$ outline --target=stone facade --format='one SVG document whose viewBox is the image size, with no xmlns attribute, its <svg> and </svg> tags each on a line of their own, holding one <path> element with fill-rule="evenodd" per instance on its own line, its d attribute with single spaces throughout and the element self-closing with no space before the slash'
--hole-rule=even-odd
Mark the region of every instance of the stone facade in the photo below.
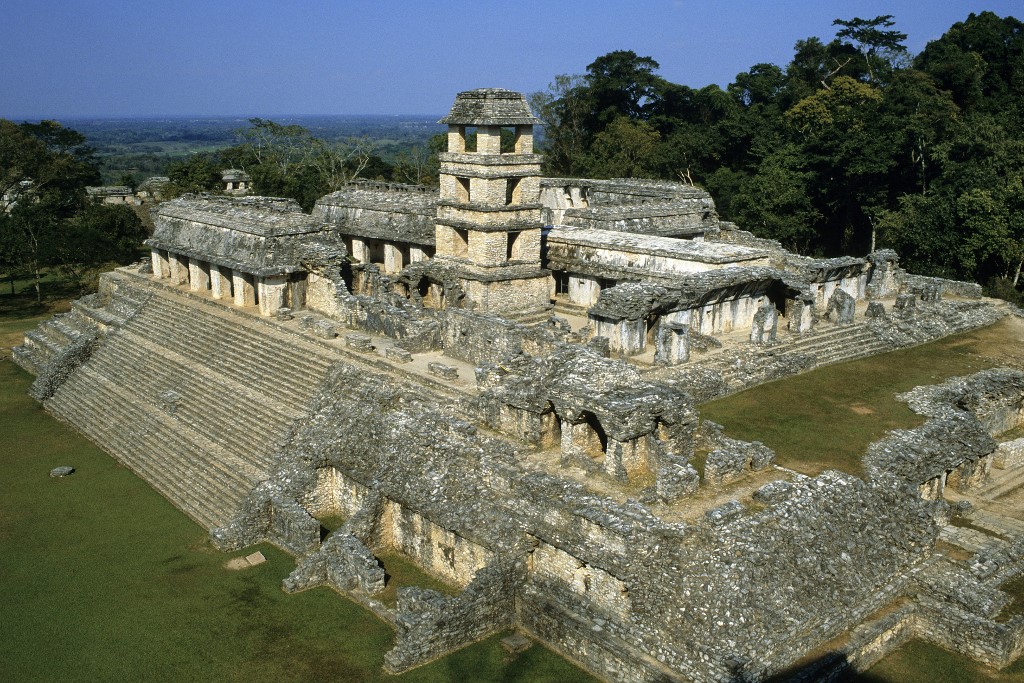
<svg viewBox="0 0 1024 683">
<path fill-rule="evenodd" d="M 797 680 L 835 680 L 847 667 L 864 668 L 910 637 L 921 637 L 999 667 L 1017 658 L 1024 642 L 1024 619 L 999 617 L 1010 600 L 1002 587 L 1024 571 L 1024 536 L 982 548 L 958 564 L 937 550 L 992 479 L 1021 467 L 1020 444 L 1000 436 L 1024 422 L 1024 372 L 1005 368 L 918 389 L 901 396 L 925 421 L 919 428 L 892 432 L 866 449 L 862 477 L 830 470 L 812 478 L 777 466 L 771 448 L 731 438 L 698 416 L 702 400 L 846 358 L 892 350 L 991 322 L 1006 314 L 965 285 L 908 276 L 890 251 L 843 259 L 806 259 L 718 220 L 710 196 L 695 187 L 653 181 L 542 179 L 532 145 L 533 116 L 519 94 L 490 89 L 459 93 L 448 117 L 450 150 L 442 157 L 442 189 L 357 182 L 321 199 L 310 216 L 285 199 L 186 196 L 159 206 L 148 262 L 103 275 L 100 292 L 29 333 L 13 357 L 37 376 L 32 394 L 52 412 L 86 433 L 203 525 L 222 549 L 269 540 L 297 556 L 296 567 L 282 587 L 291 592 L 324 585 L 345 593 L 385 618 L 397 632 L 384 666 L 395 674 L 513 626 L 609 681 L 752 681 L 794 670 Z M 449 593 L 402 587 L 393 606 L 380 601 L 388 579 L 378 559 L 396 553 L 451 588 Z M 843 643 L 805 667 L 801 660 L 834 639 Z M 343 521 L 331 534 L 320 523 L 329 517 Z"/>
</svg>

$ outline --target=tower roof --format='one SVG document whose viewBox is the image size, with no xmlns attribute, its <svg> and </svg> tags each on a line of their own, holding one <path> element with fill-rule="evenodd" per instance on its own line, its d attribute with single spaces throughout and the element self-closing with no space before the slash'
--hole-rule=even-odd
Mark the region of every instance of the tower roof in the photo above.
<svg viewBox="0 0 1024 683">
<path fill-rule="evenodd" d="M 498 88 L 482 88 L 458 93 L 449 114 L 440 120 L 440 124 L 469 125 L 477 126 L 484 125 L 512 126 L 517 125 L 533 125 L 540 122 L 532 113 L 525 98 L 521 93 Z"/>
</svg>

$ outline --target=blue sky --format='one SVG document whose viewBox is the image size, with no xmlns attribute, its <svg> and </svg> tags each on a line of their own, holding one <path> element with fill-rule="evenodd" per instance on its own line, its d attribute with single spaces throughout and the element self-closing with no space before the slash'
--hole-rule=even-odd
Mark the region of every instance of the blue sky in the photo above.
<svg viewBox="0 0 1024 683">
<path fill-rule="evenodd" d="M 526 92 L 544 89 L 557 73 L 582 73 L 595 58 L 613 50 L 630 49 L 659 61 L 664 78 L 697 88 L 714 83 L 726 86 L 737 73 L 759 62 L 788 63 L 796 41 L 814 35 L 826 40 L 834 37 L 833 19 L 893 14 L 913 53 L 973 12 L 990 11 L 1024 20 L 1024 4 L 1018 0 L 916 0 L 778 1 L 691 0 L 467 1 L 223 0 L 171 0 L 167 2 L 121 2 L 94 0 L 4 0 L 0 12 L 0 115 L 9 118 L 186 115 L 375 114 L 443 114 L 457 91 L 480 87 L 503 87 Z"/>
</svg>

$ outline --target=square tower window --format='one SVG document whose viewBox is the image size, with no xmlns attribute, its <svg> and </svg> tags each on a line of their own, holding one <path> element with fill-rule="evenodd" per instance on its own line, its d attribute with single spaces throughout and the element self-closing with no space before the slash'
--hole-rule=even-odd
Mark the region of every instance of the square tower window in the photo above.
<svg viewBox="0 0 1024 683">
<path fill-rule="evenodd" d="M 500 154 L 508 154 L 517 152 L 516 146 L 517 138 L 516 132 L 519 127 L 504 127 L 500 129 Z"/>
<path fill-rule="evenodd" d="M 521 253 L 520 232 L 509 232 L 507 235 L 507 243 L 506 260 L 517 260 L 521 258 Z"/>
</svg>

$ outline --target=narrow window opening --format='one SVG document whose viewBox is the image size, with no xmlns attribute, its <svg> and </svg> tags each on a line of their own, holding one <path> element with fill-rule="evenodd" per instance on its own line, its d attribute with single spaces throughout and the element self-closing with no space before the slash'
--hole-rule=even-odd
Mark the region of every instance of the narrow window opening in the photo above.
<svg viewBox="0 0 1024 683">
<path fill-rule="evenodd" d="M 453 250 L 453 255 L 456 257 L 460 257 L 464 258 L 468 256 L 468 230 L 460 229 L 454 229 Z"/>
<path fill-rule="evenodd" d="M 457 191 L 457 201 L 461 203 L 469 203 L 471 199 L 471 194 L 470 187 L 471 189 L 470 178 L 456 178 L 458 184 L 456 189 Z"/>
</svg>

